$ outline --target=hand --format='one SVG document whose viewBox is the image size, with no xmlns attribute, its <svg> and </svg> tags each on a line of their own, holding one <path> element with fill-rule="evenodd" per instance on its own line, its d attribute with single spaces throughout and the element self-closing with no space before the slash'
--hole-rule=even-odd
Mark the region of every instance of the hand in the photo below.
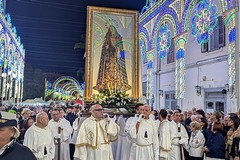
<svg viewBox="0 0 240 160">
<path fill-rule="evenodd" d="M 237 156 L 233 159 L 235 160 L 239 160 L 239 157 Z"/>
<path fill-rule="evenodd" d="M 231 128 L 227 133 L 227 136 L 232 136 L 233 132 Z"/>
<path fill-rule="evenodd" d="M 137 121 L 140 122 L 144 119 L 144 114 L 140 114 Z"/>
<path fill-rule="evenodd" d="M 177 132 L 177 137 L 181 137 L 181 132 Z"/>
<path fill-rule="evenodd" d="M 208 152 L 209 151 L 207 147 L 205 146 L 206 147 L 202 147 L 203 152 Z"/>
<path fill-rule="evenodd" d="M 184 139 L 180 139 L 179 141 L 179 145 L 180 143 L 181 145 L 185 143 Z"/>
<path fill-rule="evenodd" d="M 58 134 L 54 136 L 54 138 L 59 139 L 61 138 L 61 134 Z"/>
<path fill-rule="evenodd" d="M 104 112 L 103 117 L 106 121 L 110 121 L 110 119 L 109 114 L 105 113 Z"/>
</svg>

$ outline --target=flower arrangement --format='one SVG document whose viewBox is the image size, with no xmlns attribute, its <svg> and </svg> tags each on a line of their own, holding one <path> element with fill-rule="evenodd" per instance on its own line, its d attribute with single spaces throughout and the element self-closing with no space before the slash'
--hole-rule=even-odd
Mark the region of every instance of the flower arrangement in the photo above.
<svg viewBox="0 0 240 160">
<path fill-rule="evenodd" d="M 94 95 L 93 98 L 95 101 L 95 103 L 101 104 L 103 107 L 108 108 L 124 108 L 129 112 L 133 111 L 132 110 L 130 106 L 130 104 L 134 104 L 135 101 L 134 98 L 130 98 L 128 94 L 124 91 L 118 90 L 114 92 L 111 92 L 107 90 L 103 90 L 105 91 L 102 91 L 98 94 Z"/>
</svg>

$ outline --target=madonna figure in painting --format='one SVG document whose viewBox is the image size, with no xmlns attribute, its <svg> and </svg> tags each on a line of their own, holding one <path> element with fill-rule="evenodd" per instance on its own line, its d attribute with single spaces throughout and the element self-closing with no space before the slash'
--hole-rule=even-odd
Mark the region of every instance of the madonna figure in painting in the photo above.
<svg viewBox="0 0 240 160">
<path fill-rule="evenodd" d="M 106 91 L 114 92 L 117 90 L 122 90 L 126 91 L 131 89 L 131 87 L 128 83 L 128 79 L 126 70 L 125 57 L 125 52 L 123 46 L 122 37 L 117 31 L 115 27 L 111 25 L 108 29 L 105 38 L 102 48 L 101 56 L 100 60 L 98 76 L 97 82 L 96 86 L 92 88 L 99 91 L 99 92 Z"/>
</svg>

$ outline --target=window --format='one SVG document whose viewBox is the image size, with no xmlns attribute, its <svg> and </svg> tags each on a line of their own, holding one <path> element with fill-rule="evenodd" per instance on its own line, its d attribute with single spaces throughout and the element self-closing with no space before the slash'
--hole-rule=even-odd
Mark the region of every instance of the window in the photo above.
<svg viewBox="0 0 240 160">
<path fill-rule="evenodd" d="M 210 35 L 210 38 L 208 42 L 202 44 L 201 49 L 201 51 L 202 53 L 209 52 L 220 49 L 220 48 L 225 46 L 225 28 L 222 16 L 219 16 L 218 19 L 218 24 L 213 31 L 213 34 Z"/>
<path fill-rule="evenodd" d="M 171 41 L 171 45 L 169 49 L 169 52 L 167 54 L 167 64 L 169 64 L 175 62 L 175 56 L 174 49 L 175 45 L 174 47 L 174 41 L 172 37 Z"/>
<path fill-rule="evenodd" d="M 143 95 L 145 95 L 146 97 L 147 91 L 147 82 L 143 82 L 142 85 L 142 91 Z"/>
<path fill-rule="evenodd" d="M 140 47 L 140 51 L 142 58 L 143 64 L 146 64 L 148 62 L 146 52 L 146 46 L 145 48 L 146 45 L 144 41 L 142 40 L 140 40 L 139 43 Z"/>
<path fill-rule="evenodd" d="M 176 109 L 177 104 L 177 100 L 175 98 L 175 92 L 174 91 L 172 92 L 165 92 L 165 108 L 168 109 L 174 109 L 172 110 Z"/>
</svg>

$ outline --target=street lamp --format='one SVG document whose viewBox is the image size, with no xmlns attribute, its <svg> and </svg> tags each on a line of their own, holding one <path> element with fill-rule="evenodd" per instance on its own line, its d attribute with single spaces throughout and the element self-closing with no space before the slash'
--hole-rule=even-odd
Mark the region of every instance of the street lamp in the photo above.
<svg viewBox="0 0 240 160">
<path fill-rule="evenodd" d="M 200 96 L 201 94 L 201 86 L 197 85 L 196 87 L 195 85 L 195 89 L 197 96 Z"/>
</svg>

